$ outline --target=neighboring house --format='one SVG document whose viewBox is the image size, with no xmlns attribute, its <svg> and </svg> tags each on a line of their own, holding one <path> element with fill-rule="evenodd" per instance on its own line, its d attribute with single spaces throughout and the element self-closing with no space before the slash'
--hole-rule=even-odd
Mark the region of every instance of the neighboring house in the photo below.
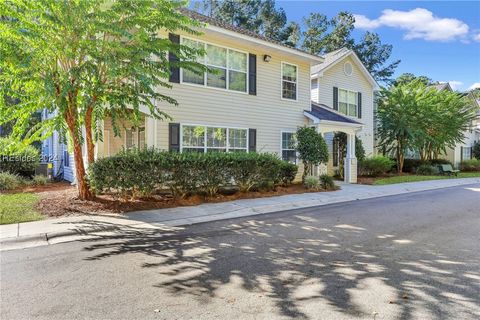
<svg viewBox="0 0 480 320">
<path fill-rule="evenodd" d="M 268 152 L 277 154 L 285 160 L 298 163 L 294 135 L 298 127 L 311 124 L 321 132 L 343 131 L 349 134 L 348 145 L 349 150 L 354 150 L 354 135 L 359 134 L 369 155 L 373 152 L 373 111 L 372 92 L 376 84 L 354 54 L 343 55 L 341 60 L 350 63 L 351 72 L 343 73 L 343 62 L 338 72 L 337 61 L 327 68 L 311 73 L 312 67 L 323 62 L 324 58 L 289 47 L 244 29 L 235 27 L 185 9 L 185 14 L 197 20 L 207 23 L 200 36 L 185 34 L 166 34 L 172 41 L 204 48 L 207 54 L 199 61 L 215 69 L 219 73 L 198 75 L 187 70 L 173 69 L 170 79 L 172 89 L 158 88 L 161 92 L 176 99 L 179 107 L 158 101 L 157 107 L 173 118 L 171 122 L 156 120 L 148 116 L 148 108 L 141 109 L 144 113 L 142 124 L 135 126 L 126 121 L 122 123 L 121 136 L 115 136 L 110 118 L 103 120 L 103 142 L 96 143 L 96 157 L 108 156 L 132 147 L 154 147 L 161 150 L 207 152 Z M 63 173 L 65 180 L 73 181 L 72 171 L 66 169 L 65 158 L 71 159 L 68 169 L 73 167 L 73 157 L 59 139 L 57 134 L 44 143 L 45 149 L 58 157 L 55 173 Z M 356 163 L 354 154 L 349 153 L 349 170 L 345 180 L 356 183 Z M 316 75 L 321 93 L 315 104 L 311 102 L 311 81 Z M 338 91 L 336 110 L 332 110 L 334 86 Z M 355 99 L 348 101 L 349 92 L 355 92 Z M 351 110 L 352 114 L 342 115 L 345 110 Z M 343 89 L 349 90 L 344 100 Z M 170 54 L 171 59 L 177 58 Z"/>
<path fill-rule="evenodd" d="M 472 152 L 473 146 L 476 141 L 480 141 L 480 101 L 474 97 L 473 93 L 469 92 L 463 94 L 478 109 L 477 116 L 472 122 L 469 127 L 469 129 L 464 132 L 465 138 L 462 142 L 457 144 L 454 148 L 450 148 L 446 150 L 445 159 L 449 160 L 453 165 L 457 167 L 463 160 L 467 160 L 472 159 Z M 448 90 L 453 92 L 453 90 L 448 83 L 440 83 L 438 84 L 434 84 L 428 87 L 434 88 L 438 91 Z"/>
<path fill-rule="evenodd" d="M 361 140 L 367 156 L 374 156 L 374 91 L 378 89 L 378 84 L 352 50 L 343 48 L 324 55 L 324 62 L 313 67 L 311 71 L 311 96 L 313 104 L 310 114 L 314 117 L 318 115 L 319 130 L 323 133 L 329 147 L 330 159 L 327 170 L 332 173 L 337 169 L 339 162 L 339 153 L 338 146 L 333 142 L 334 132 L 345 132 L 352 141 L 352 153 L 347 152 L 347 162 L 351 167 L 354 161 L 355 135 Z M 330 116 L 321 115 L 328 111 Z M 356 169 L 354 164 L 351 170 Z M 311 120 L 315 122 L 316 118 Z M 353 171 L 351 174 L 356 175 Z"/>
</svg>

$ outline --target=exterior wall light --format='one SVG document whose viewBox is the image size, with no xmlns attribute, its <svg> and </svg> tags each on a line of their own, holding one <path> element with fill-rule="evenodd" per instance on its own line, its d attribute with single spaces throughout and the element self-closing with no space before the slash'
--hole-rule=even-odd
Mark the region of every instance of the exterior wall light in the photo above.
<svg viewBox="0 0 480 320">
<path fill-rule="evenodd" d="M 266 61 L 267 63 L 270 62 L 272 57 L 269 55 L 264 55 L 263 59 L 265 63 Z"/>
</svg>

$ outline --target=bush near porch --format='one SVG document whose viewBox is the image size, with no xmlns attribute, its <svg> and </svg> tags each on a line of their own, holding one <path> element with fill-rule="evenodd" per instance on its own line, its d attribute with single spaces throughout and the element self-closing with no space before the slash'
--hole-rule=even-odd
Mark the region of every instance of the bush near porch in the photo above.
<svg viewBox="0 0 480 320">
<path fill-rule="evenodd" d="M 480 159 L 472 159 L 470 160 L 466 160 L 461 162 L 459 167 L 461 171 L 467 171 L 469 172 L 480 171 Z"/>
<path fill-rule="evenodd" d="M 169 190 L 176 197 L 183 197 L 197 193 L 213 196 L 218 193 L 221 187 L 236 185 L 239 190 L 243 192 L 260 189 L 271 190 L 280 184 L 289 184 L 293 181 L 298 169 L 296 165 L 285 162 L 270 154 L 244 153 L 177 153 L 157 151 L 153 149 L 141 150 L 133 150 L 123 151 L 113 156 L 98 160 L 89 167 L 89 183 L 97 194 L 106 193 L 125 198 L 136 198 L 150 195 L 159 190 Z"/>
</svg>

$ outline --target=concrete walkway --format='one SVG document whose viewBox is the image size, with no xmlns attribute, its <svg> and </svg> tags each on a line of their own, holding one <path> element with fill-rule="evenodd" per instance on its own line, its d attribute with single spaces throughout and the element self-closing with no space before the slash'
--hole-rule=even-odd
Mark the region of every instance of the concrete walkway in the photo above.
<svg viewBox="0 0 480 320">
<path fill-rule="evenodd" d="M 257 215 L 295 209 L 313 207 L 331 204 L 428 190 L 480 183 L 480 178 L 465 178 L 416 182 L 379 186 L 356 185 L 340 183 L 341 190 L 333 192 L 310 193 L 289 195 L 266 198 L 246 199 L 220 203 L 212 203 L 193 206 L 132 212 L 122 215 L 101 216 L 97 215 L 88 215 L 6 225 L 0 225 L 0 250 L 8 250 L 70 241 L 100 236 L 104 234 L 110 234 L 123 228 L 135 228 L 140 232 L 144 229 L 170 230 L 175 227 L 198 223 Z"/>
</svg>

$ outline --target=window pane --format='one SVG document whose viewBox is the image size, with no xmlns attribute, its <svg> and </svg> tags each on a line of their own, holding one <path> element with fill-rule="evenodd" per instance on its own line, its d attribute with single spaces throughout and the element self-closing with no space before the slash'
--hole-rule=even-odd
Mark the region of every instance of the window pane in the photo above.
<svg viewBox="0 0 480 320">
<path fill-rule="evenodd" d="M 283 75 L 282 75 L 284 80 L 293 81 L 295 82 L 296 80 L 296 66 L 291 65 L 287 64 L 283 64 Z"/>
<path fill-rule="evenodd" d="M 339 112 L 345 114 L 346 116 L 347 112 L 347 103 L 340 102 L 339 105 Z"/>
<path fill-rule="evenodd" d="M 294 163 L 296 162 L 296 155 L 295 150 L 282 150 L 282 160 Z"/>
<path fill-rule="evenodd" d="M 348 105 L 349 109 L 348 114 L 349 116 L 353 116 L 356 117 L 357 115 L 357 108 L 355 104 L 350 104 Z"/>
<path fill-rule="evenodd" d="M 205 128 L 202 126 L 183 126 L 183 133 L 182 135 L 183 139 L 182 141 L 183 147 L 203 147 L 204 145 L 204 138 Z"/>
<path fill-rule="evenodd" d="M 241 148 L 246 149 L 247 147 L 247 130 L 241 129 L 229 129 L 229 148 Z"/>
<path fill-rule="evenodd" d="M 348 103 L 351 104 L 356 104 L 356 100 L 357 94 L 354 92 L 349 91 L 348 94 Z"/>
<path fill-rule="evenodd" d="M 285 149 L 295 149 L 295 134 L 293 133 L 287 132 L 283 132 L 282 135 L 282 148 Z"/>
<path fill-rule="evenodd" d="M 203 147 L 201 148 L 184 147 L 183 150 L 183 152 L 189 152 L 204 153 L 205 151 Z"/>
<path fill-rule="evenodd" d="M 291 99 L 296 100 L 296 84 L 291 82 L 282 81 L 282 97 L 286 99 Z"/>
<path fill-rule="evenodd" d="M 246 92 L 246 86 L 247 88 L 246 81 L 246 73 L 234 71 L 229 70 L 229 89 L 237 91 Z"/>
<path fill-rule="evenodd" d="M 126 139 L 125 137 L 126 143 L 126 149 L 130 149 L 134 147 L 134 140 L 133 131 L 130 129 L 126 129 L 125 131 Z"/>
<path fill-rule="evenodd" d="M 214 72 L 216 73 L 208 72 L 207 77 L 207 85 L 211 87 L 222 88 L 226 89 L 226 69 L 217 68 L 209 67 L 216 71 Z"/>
<path fill-rule="evenodd" d="M 207 128 L 207 148 L 209 147 L 222 148 L 226 148 L 226 128 L 214 128 L 211 127 Z"/>
<path fill-rule="evenodd" d="M 197 74 L 189 70 L 183 69 L 183 82 L 195 84 L 204 85 L 204 75 L 202 74 Z"/>
<path fill-rule="evenodd" d="M 144 149 L 146 147 L 145 136 L 145 129 L 144 127 L 140 127 L 138 130 L 138 148 Z"/>
<path fill-rule="evenodd" d="M 347 103 L 348 102 L 347 99 L 347 91 L 343 90 L 340 89 L 339 92 L 339 102 L 343 102 Z"/>
<path fill-rule="evenodd" d="M 227 53 L 227 49 L 208 44 L 206 46 L 206 62 L 207 64 L 216 66 L 221 67 L 226 67 Z"/>
<path fill-rule="evenodd" d="M 190 48 L 201 50 L 199 49 L 204 49 L 204 44 L 201 42 L 185 38 L 182 38 L 182 44 Z M 202 63 L 204 62 L 204 57 L 202 56 L 197 56 L 195 60 Z"/>
<path fill-rule="evenodd" d="M 233 69 L 238 71 L 242 71 L 246 72 L 247 70 L 247 55 L 244 53 L 238 52 L 233 50 L 229 50 L 229 69 Z"/>
</svg>

